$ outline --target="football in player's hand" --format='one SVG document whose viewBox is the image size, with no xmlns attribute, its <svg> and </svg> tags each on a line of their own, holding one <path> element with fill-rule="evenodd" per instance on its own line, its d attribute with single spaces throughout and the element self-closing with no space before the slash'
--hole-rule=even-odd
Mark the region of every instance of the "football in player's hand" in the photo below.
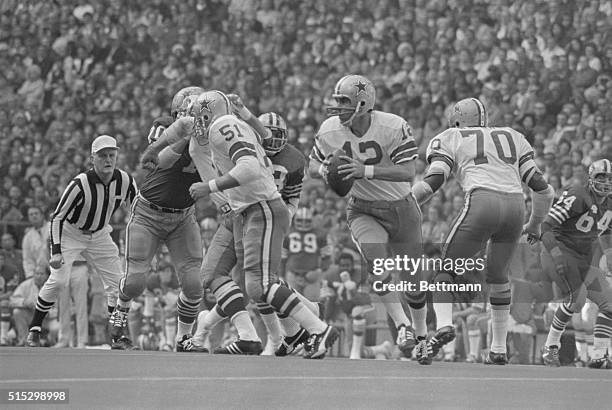
<svg viewBox="0 0 612 410">
<path fill-rule="evenodd" d="M 352 188 L 354 182 L 354 178 L 350 178 L 346 180 L 342 179 L 346 176 L 338 173 L 338 167 L 341 165 L 347 164 L 350 162 L 345 159 L 340 158 L 340 156 L 345 154 L 341 151 L 335 153 L 329 158 L 329 162 L 328 169 L 329 173 L 327 178 L 330 188 L 337 194 L 342 197 L 346 196 Z"/>
</svg>

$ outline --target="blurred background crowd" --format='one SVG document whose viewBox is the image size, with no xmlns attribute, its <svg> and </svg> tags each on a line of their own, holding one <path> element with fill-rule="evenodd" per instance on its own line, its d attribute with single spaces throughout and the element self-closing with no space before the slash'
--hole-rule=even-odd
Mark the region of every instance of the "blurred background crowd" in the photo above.
<svg viewBox="0 0 612 410">
<path fill-rule="evenodd" d="M 120 147 L 118 165 L 142 181 L 143 173 L 138 164 L 153 118 L 168 113 L 173 94 L 187 84 L 239 93 L 254 113 L 274 111 L 284 116 L 289 127 L 289 141 L 308 155 L 336 80 L 349 72 L 368 76 L 377 88 L 377 108 L 403 116 L 411 126 L 421 153 L 417 166 L 420 178 L 425 169 L 424 152 L 430 138 L 446 128 L 445 112 L 452 103 L 464 97 L 479 97 L 488 108 L 491 125 L 515 127 L 526 135 L 536 150 L 536 158 L 548 181 L 558 191 L 572 181 L 586 181 L 586 168 L 595 159 L 612 157 L 612 2 L 575 0 L 334 0 L 195 0 L 173 1 L 99 0 L 58 0 L 54 1 L 4 0 L 0 6 L 0 220 L 1 244 L 0 273 L 11 289 L 44 268 L 44 262 L 27 263 L 20 253 L 26 234 L 41 225 L 33 214 L 37 208 L 48 219 L 69 179 L 89 167 L 88 148 L 97 134 L 115 135 Z M 335 264 L 341 252 L 355 254 L 345 224 L 345 200 L 327 191 L 320 179 L 306 181 L 301 204 L 313 210 L 314 226 L 331 246 L 330 256 Z M 424 209 L 423 237 L 430 243 L 442 242 L 452 220 L 463 205 L 463 195 L 457 184 L 451 181 Z M 204 234 L 214 227 L 215 210 L 209 202 L 197 204 Z M 120 246 L 126 215 L 125 211 L 116 213 L 114 236 Z"/>
</svg>

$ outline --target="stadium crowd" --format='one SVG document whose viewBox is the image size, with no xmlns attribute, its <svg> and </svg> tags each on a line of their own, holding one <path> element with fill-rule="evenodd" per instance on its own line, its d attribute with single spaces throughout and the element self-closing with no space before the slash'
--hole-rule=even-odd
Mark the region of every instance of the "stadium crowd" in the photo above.
<svg viewBox="0 0 612 410">
<path fill-rule="evenodd" d="M 5 302 L 18 284 L 45 269 L 44 261 L 26 264 L 20 249 L 33 225 L 32 210 L 38 208 L 48 218 L 70 178 L 89 167 L 88 150 L 93 139 L 102 133 L 115 136 L 121 148 L 117 166 L 134 174 L 139 183 L 143 173 L 137 162 L 146 145 L 152 119 L 168 112 L 172 95 L 183 86 L 199 85 L 238 93 L 254 113 L 276 111 L 286 118 L 290 142 L 308 155 L 336 80 L 347 73 L 362 73 L 376 84 L 378 108 L 403 116 L 411 126 L 421 153 L 416 169 L 421 176 L 425 169 L 424 152 L 430 138 L 446 127 L 445 112 L 454 101 L 474 95 L 488 107 L 491 125 L 510 126 L 522 131 L 534 146 L 538 164 L 557 193 L 573 179 L 586 181 L 586 168 L 593 160 L 612 157 L 612 5 L 608 2 L 579 0 L 467 0 L 300 1 L 296 0 L 187 0 L 179 2 L 120 0 L 62 0 L 51 2 L 6 0 L 0 7 L 0 224 L 1 235 L 0 266 L 4 284 L 0 297 Z M 306 181 L 301 203 L 313 210 L 315 227 L 327 236 L 333 260 L 345 251 L 356 255 L 345 222 L 346 201 L 327 190 L 320 179 Z M 463 205 L 463 195 L 457 183 L 448 183 L 423 210 L 423 239 L 433 244 L 443 241 L 453 219 Z M 213 203 L 198 203 L 198 215 L 205 231 L 216 214 Z M 121 246 L 127 211 L 116 213 L 114 237 Z"/>
</svg>

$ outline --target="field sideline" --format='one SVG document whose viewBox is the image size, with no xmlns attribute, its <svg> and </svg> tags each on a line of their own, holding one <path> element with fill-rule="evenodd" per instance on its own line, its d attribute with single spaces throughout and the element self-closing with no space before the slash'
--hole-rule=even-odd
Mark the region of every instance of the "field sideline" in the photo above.
<svg viewBox="0 0 612 410">
<path fill-rule="evenodd" d="M 612 371 L 578 368 L 551 369 L 539 366 L 486 366 L 479 364 L 451 363 L 435 363 L 431 366 L 421 366 L 414 362 L 334 359 L 330 358 L 319 361 L 294 357 L 288 358 L 223 356 L 156 352 L 130 352 L 105 350 L 0 348 L 0 390 L 12 388 L 27 389 L 69 389 L 70 405 L 19 404 L 2 408 L 75 408 L 86 409 L 109 408 L 124 409 L 128 408 L 293 409 L 341 408 L 346 409 L 468 408 L 472 409 L 517 408 L 567 409 L 608 408 L 612 402 Z"/>
</svg>

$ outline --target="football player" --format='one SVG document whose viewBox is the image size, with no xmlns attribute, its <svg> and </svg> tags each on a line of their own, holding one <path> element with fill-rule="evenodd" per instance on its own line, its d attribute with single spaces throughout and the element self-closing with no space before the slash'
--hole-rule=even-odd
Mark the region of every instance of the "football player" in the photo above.
<svg viewBox="0 0 612 410">
<path fill-rule="evenodd" d="M 210 91 L 198 96 L 196 112 L 196 131 L 203 142 L 210 144 L 213 163 L 220 176 L 205 183 L 196 183 L 189 189 L 195 199 L 226 190 L 229 203 L 233 211 L 242 217 L 234 219 L 234 244 L 238 253 L 242 256 L 246 290 L 250 298 L 256 302 L 267 302 L 281 315 L 290 316 L 310 333 L 305 358 L 323 358 L 329 348 L 339 336 L 337 330 L 322 321 L 302 303 L 296 294 L 278 280 L 282 242 L 289 226 L 289 213 L 274 182 L 271 163 L 259 142 L 258 136 L 252 128 L 233 114 L 231 103 L 225 94 L 219 91 Z"/>
<path fill-rule="evenodd" d="M 320 293 L 320 275 L 318 274 L 320 258 L 320 251 L 326 244 L 324 239 L 318 236 L 313 227 L 313 216 L 312 211 L 308 208 L 303 207 L 298 209 L 295 215 L 290 233 L 285 239 L 283 246 L 283 258 L 286 260 L 285 265 L 285 277 L 289 285 L 312 301 L 318 301 Z"/>
<path fill-rule="evenodd" d="M 202 262 L 201 243 L 198 224 L 195 215 L 194 201 L 189 195 L 188 188 L 193 183 L 201 180 L 186 149 L 183 149 L 172 164 L 166 167 L 146 165 L 149 169 L 135 202 L 126 229 L 126 270 L 120 282 L 118 304 L 111 320 L 114 338 L 113 349 L 131 349 L 131 341 L 126 338 L 118 338 L 127 323 L 127 317 L 132 300 L 140 296 L 144 290 L 151 267 L 151 262 L 161 241 L 166 243 L 177 270 L 182 289 L 177 302 L 178 322 L 176 350 L 180 352 L 197 352 L 203 350 L 185 341 L 191 337 L 191 329 L 197 316 L 202 294 L 199 271 Z M 171 117 L 161 117 L 155 120 L 148 136 L 149 143 L 154 143 L 168 126 L 176 119 L 186 114 L 185 107 L 189 100 L 204 91 L 201 87 L 189 87 L 179 90 L 172 100 L 171 109 Z"/>
<path fill-rule="evenodd" d="M 238 331 L 238 340 L 225 347 L 217 349 L 213 353 L 240 354 L 260 354 L 262 349 L 261 342 L 246 309 L 243 292 L 231 278 L 231 272 L 237 262 L 232 231 L 232 215 L 226 196 L 222 193 L 216 193 L 210 197 L 224 216 L 224 222 L 219 225 L 206 251 L 198 273 L 204 280 L 204 288 L 210 289 L 217 301 L 216 306 L 206 314 L 198 317 L 197 331 L 194 337 L 186 339 L 183 343 L 193 349 L 203 350 L 202 346 L 207 332 L 227 316 Z M 199 93 L 182 105 L 187 115 L 183 115 L 164 131 L 156 142 L 152 144 L 142 158 L 142 163 L 151 162 L 162 167 L 172 166 L 181 156 L 181 152 L 188 151 L 199 174 L 207 181 L 214 178 L 218 173 L 213 169 L 208 142 L 201 139 L 194 132 L 193 106 Z M 202 256 L 202 247 L 198 252 Z"/>
<path fill-rule="evenodd" d="M 329 118 L 322 123 L 317 133 L 310 158 L 309 170 L 312 176 L 318 174 L 327 182 L 329 159 L 338 149 L 346 154 L 340 158 L 349 162 L 338 168 L 338 174 L 345 179 L 354 178 L 347 213 L 348 224 L 353 237 L 371 271 L 375 260 L 405 255 L 414 258 L 422 256 L 421 212 L 411 192 L 411 183 L 415 175 L 415 160 L 418 156 L 417 149 L 411 130 L 406 121 L 396 115 L 374 110 L 376 91 L 371 81 L 362 75 L 346 75 L 336 83 L 332 96 L 336 104 L 328 109 Z M 377 293 L 398 330 L 397 345 L 406 357 L 410 357 L 416 343 L 414 336 L 426 338 L 426 317 L 425 294 L 421 292 L 407 294 L 414 328 L 401 305 L 398 293 L 389 291 L 387 286 L 383 286 Z M 391 284 L 397 271 L 386 271 L 378 278 L 384 285 Z M 402 280 L 418 283 L 418 273 L 403 271 L 399 273 Z"/>
<path fill-rule="evenodd" d="M 561 196 L 551 209 L 543 225 L 541 238 L 545 249 L 542 254 L 542 262 L 545 272 L 554 272 L 553 279 L 564 295 L 563 303 L 556 310 L 543 351 L 543 362 L 549 366 L 560 366 L 559 357 L 560 338 L 573 313 L 581 312 L 587 297 L 598 306 L 599 310 L 593 331 L 593 350 L 588 366 L 592 368 L 612 368 L 612 364 L 607 350 L 612 331 L 612 289 L 606 279 L 603 271 L 598 268 L 599 262 L 593 263 L 594 255 L 598 253 L 598 246 L 602 245 L 610 270 L 612 255 L 611 229 L 612 213 L 612 167 L 609 159 L 600 159 L 590 165 L 588 173 L 588 187 L 575 183 L 563 192 Z"/>
<path fill-rule="evenodd" d="M 413 191 L 420 204 L 428 200 L 446 181 L 453 170 L 466 195 L 463 209 L 454 222 L 443 247 L 442 258 L 455 260 L 473 258 L 486 248 L 486 281 L 489 287 L 489 299 L 491 307 L 492 339 L 491 349 L 485 364 L 507 364 L 506 343 L 507 325 L 510 309 L 511 295 L 508 266 L 523 230 L 525 208 L 522 181 L 532 190 L 532 212 L 524 230 L 533 237 L 539 235 L 540 227 L 552 203 L 554 191 L 546 182 L 534 161 L 533 149 L 522 134 L 508 127 L 489 127 L 486 107 L 477 98 L 468 98 L 455 103 L 449 118 L 449 129 L 432 138 L 427 149 L 427 160 L 429 168 L 423 181 L 415 184 Z M 428 364 L 442 346 L 455 338 L 455 330 L 452 323 L 452 303 L 455 296 L 449 292 L 433 292 L 433 298 L 438 330 L 427 344 L 420 344 L 416 351 L 420 363 Z M 437 271 L 434 281 L 438 283 L 452 283 L 464 279 L 451 270 Z"/>
</svg>

